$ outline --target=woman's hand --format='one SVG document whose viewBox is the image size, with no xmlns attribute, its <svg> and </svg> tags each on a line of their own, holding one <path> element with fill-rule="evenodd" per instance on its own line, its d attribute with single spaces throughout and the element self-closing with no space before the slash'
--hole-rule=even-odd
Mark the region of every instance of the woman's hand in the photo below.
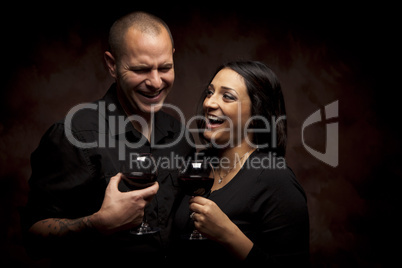
<svg viewBox="0 0 402 268">
<path fill-rule="evenodd" d="M 189 202 L 190 204 L 190 210 L 194 211 L 192 218 L 194 220 L 194 224 L 198 231 L 210 239 L 223 243 L 226 241 L 228 236 L 230 236 L 233 229 L 235 225 L 219 207 L 212 201 L 203 197 L 197 196 L 191 198 Z"/>
<path fill-rule="evenodd" d="M 211 200 L 198 196 L 197 196 L 190 199 L 190 208 L 193 212 L 192 217 L 195 226 L 199 232 L 200 232 L 208 238 L 216 241 L 225 247 L 236 257 L 242 260 L 246 258 L 253 246 L 253 242 L 240 230 L 218 206 L 216 203 Z"/>
</svg>

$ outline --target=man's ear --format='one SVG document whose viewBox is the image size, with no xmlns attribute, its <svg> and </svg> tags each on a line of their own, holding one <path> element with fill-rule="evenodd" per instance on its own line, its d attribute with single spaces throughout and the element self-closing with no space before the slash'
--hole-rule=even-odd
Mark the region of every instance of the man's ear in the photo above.
<svg viewBox="0 0 402 268">
<path fill-rule="evenodd" d="M 109 51 L 105 51 L 104 56 L 105 61 L 109 71 L 112 77 L 115 79 L 117 78 L 116 66 L 116 62 L 114 57 Z"/>
</svg>

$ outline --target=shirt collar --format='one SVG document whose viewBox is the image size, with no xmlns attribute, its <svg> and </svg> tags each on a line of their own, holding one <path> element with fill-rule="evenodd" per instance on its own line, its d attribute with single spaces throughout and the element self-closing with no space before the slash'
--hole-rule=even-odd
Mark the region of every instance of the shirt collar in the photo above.
<svg viewBox="0 0 402 268">
<path fill-rule="evenodd" d="M 132 124 L 126 124 L 126 127 L 123 129 L 117 127 L 119 120 L 119 116 L 125 119 L 123 121 L 127 119 L 127 115 L 117 97 L 117 92 L 116 83 L 113 83 L 105 95 L 102 99 L 105 103 L 106 109 L 105 120 L 109 122 L 109 128 L 110 126 L 109 117 L 114 116 L 114 122 L 116 126 L 116 130 L 113 136 L 128 135 L 133 135 L 137 139 L 141 139 L 142 135 L 138 130 L 136 130 Z M 153 134 L 154 142 L 157 143 L 166 137 L 177 132 L 178 131 L 173 128 L 171 120 L 169 120 L 168 116 L 164 111 L 160 111 L 154 114 L 154 121 Z"/>
</svg>

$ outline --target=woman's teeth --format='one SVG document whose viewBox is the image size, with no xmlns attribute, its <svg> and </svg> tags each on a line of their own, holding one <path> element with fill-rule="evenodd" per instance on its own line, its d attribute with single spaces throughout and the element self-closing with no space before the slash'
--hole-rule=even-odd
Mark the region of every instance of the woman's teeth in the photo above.
<svg viewBox="0 0 402 268">
<path fill-rule="evenodd" d="M 221 124 L 225 121 L 224 120 L 216 116 L 209 115 L 207 116 L 209 123 L 214 124 Z"/>
</svg>

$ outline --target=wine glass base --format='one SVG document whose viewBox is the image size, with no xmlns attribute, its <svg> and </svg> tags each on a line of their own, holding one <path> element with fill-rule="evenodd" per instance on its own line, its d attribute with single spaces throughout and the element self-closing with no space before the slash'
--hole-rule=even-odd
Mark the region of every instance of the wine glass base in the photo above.
<svg viewBox="0 0 402 268">
<path fill-rule="evenodd" d="M 144 235 L 156 233 L 160 231 L 160 228 L 154 227 L 150 227 L 148 223 L 144 222 L 142 222 L 141 226 L 136 229 L 130 231 L 131 234 L 136 235 Z"/>
<path fill-rule="evenodd" d="M 188 239 L 191 240 L 206 240 L 207 238 L 201 234 L 201 233 L 196 230 L 194 230 L 190 235 Z"/>
</svg>

